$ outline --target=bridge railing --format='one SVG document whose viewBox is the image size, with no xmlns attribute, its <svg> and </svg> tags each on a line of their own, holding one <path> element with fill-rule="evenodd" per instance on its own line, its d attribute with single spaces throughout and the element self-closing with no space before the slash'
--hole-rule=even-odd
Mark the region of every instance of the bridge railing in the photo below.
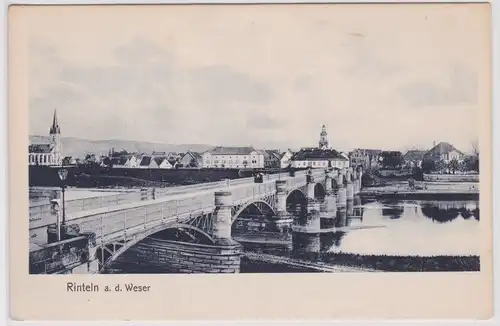
<svg viewBox="0 0 500 326">
<path fill-rule="evenodd" d="M 214 199 L 213 192 L 177 200 L 164 201 L 127 209 L 116 210 L 85 217 L 84 218 L 71 220 L 71 223 L 75 223 L 79 225 L 81 232 L 94 232 L 98 240 L 105 242 L 110 239 L 126 239 L 139 233 L 146 232 L 156 227 L 161 224 L 178 223 L 182 223 L 197 216 L 201 212 L 212 212 L 214 208 Z"/>
<path fill-rule="evenodd" d="M 272 194 L 276 192 L 276 187 L 274 183 L 253 183 L 253 184 L 242 186 L 231 187 L 230 190 L 232 194 L 232 197 L 234 204 L 239 204 L 250 199 L 257 199 Z"/>
<path fill-rule="evenodd" d="M 188 190 L 199 191 L 203 190 L 216 189 L 229 186 L 230 187 L 246 184 L 254 184 L 254 177 L 249 177 L 240 179 L 226 180 L 186 186 L 166 188 L 146 188 L 142 190 L 110 195 L 105 195 L 65 201 L 66 214 L 88 211 L 99 208 L 115 206 L 144 200 L 165 198 L 165 197 L 187 192 Z M 37 221 L 46 218 L 53 218 L 52 204 L 48 204 L 36 205 L 29 207 L 29 221 Z M 302 184 L 305 179 L 306 171 L 298 171 L 293 178 L 288 173 L 272 174 L 264 176 L 264 181 L 283 179 L 288 180 L 289 185 Z M 314 174 L 322 171 L 313 171 Z"/>
<path fill-rule="evenodd" d="M 138 191 L 131 192 L 83 198 L 70 200 L 65 201 L 65 206 L 66 214 L 71 215 L 69 214 L 106 207 L 114 206 L 141 200 L 141 195 Z M 47 204 L 37 205 L 29 207 L 29 221 L 35 221 L 47 218 L 51 218 L 53 214 L 52 204 L 48 203 Z"/>
</svg>

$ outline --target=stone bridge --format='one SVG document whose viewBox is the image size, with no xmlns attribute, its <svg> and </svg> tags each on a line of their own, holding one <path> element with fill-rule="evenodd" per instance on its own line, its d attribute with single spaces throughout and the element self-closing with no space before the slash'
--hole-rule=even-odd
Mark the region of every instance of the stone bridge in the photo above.
<svg viewBox="0 0 500 326">
<path fill-rule="evenodd" d="M 238 272 L 240 260 L 240 245 L 233 240 L 231 232 L 233 225 L 245 212 L 261 216 L 268 223 L 269 228 L 281 232 L 291 227 L 294 216 L 303 212 L 311 221 L 307 227 L 312 232 L 319 231 L 320 218 L 332 218 L 330 212 L 341 209 L 360 191 L 362 170 L 349 168 L 341 170 L 337 169 L 303 171 L 264 176 L 262 183 L 256 183 L 253 178 L 239 179 L 199 186 L 178 187 L 175 192 L 167 196 L 80 212 L 71 216 L 63 230 L 77 230 L 75 235 L 92 234 L 88 252 L 89 272 L 102 272 L 129 250 L 134 251 L 138 260 L 152 261 L 154 263 L 168 263 L 181 272 Z M 156 234 L 167 232 L 176 235 L 178 241 L 158 241 Z M 181 249 L 178 243 L 184 243 Z"/>
</svg>

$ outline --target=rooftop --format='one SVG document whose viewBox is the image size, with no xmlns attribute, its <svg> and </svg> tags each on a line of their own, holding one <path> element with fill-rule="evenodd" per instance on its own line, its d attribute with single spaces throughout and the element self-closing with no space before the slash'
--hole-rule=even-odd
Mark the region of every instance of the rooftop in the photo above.
<svg viewBox="0 0 500 326">
<path fill-rule="evenodd" d="M 330 159 L 345 160 L 349 160 L 339 152 L 332 149 L 328 149 L 324 150 L 316 148 L 304 148 L 299 151 L 292 156 L 291 160 L 300 160 L 298 161 L 305 160 L 323 160 Z"/>
<path fill-rule="evenodd" d="M 33 144 L 28 146 L 29 153 L 51 153 L 52 150 L 54 146 L 53 144 Z"/>
<path fill-rule="evenodd" d="M 463 154 L 463 153 L 458 150 L 452 145 L 446 142 L 441 142 L 425 153 L 426 156 L 440 155 L 449 153 L 453 151 L 457 151 L 458 153 Z"/>
<path fill-rule="evenodd" d="M 218 146 L 206 151 L 209 153 L 213 155 L 248 155 L 253 152 L 257 152 L 254 148 L 250 146 L 246 147 L 228 147 Z"/>
</svg>

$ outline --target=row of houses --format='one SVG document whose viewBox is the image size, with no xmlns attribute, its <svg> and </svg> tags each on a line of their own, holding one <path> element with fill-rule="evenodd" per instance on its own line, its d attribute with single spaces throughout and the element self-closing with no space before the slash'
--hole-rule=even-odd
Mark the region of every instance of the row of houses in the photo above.
<svg viewBox="0 0 500 326">
<path fill-rule="evenodd" d="M 101 160 L 101 165 L 106 166 L 111 166 L 114 168 L 137 168 L 150 169 L 155 168 L 170 169 L 178 167 L 200 167 L 201 162 L 201 158 L 198 153 L 189 151 L 185 153 L 152 152 L 151 154 L 141 153 L 128 153 L 125 151 L 120 152 L 112 152 L 106 157 Z"/>
<path fill-rule="evenodd" d="M 166 153 L 137 154 L 121 153 L 109 156 L 102 161 L 102 165 L 112 166 L 115 168 L 176 168 L 182 167 L 187 168 L 272 168 L 285 167 L 289 165 L 289 160 L 292 154 L 291 151 L 280 152 L 279 150 L 258 150 L 252 147 L 228 147 L 218 146 L 201 153 L 190 151 L 178 154 L 174 153 L 164 154 Z"/>
<path fill-rule="evenodd" d="M 164 169 L 181 168 L 235 168 L 239 169 L 280 168 L 285 169 L 289 167 L 296 168 L 303 168 L 307 167 L 318 168 L 334 167 L 341 168 L 349 166 L 349 158 L 344 154 L 331 149 L 303 148 L 295 152 L 289 149 L 285 151 L 275 150 L 260 150 L 250 146 L 244 147 L 234 147 L 218 146 L 201 153 L 190 151 L 183 153 L 174 153 L 154 152 L 150 154 L 140 153 L 129 153 L 125 151 L 117 152 L 111 152 L 106 156 L 88 154 L 84 161 L 97 163 L 103 166 L 110 166 L 114 168 L 136 168 L 153 169 L 160 168 Z M 64 165 L 79 163 L 73 157 L 67 157 L 62 160 Z"/>
<path fill-rule="evenodd" d="M 405 154 L 401 153 L 401 163 L 404 165 L 412 167 L 420 167 L 424 160 L 431 160 L 435 162 L 440 161 L 447 163 L 453 160 L 458 160 L 456 161 L 461 162 L 468 156 L 457 149 L 451 144 L 447 142 L 440 142 L 437 144 L 434 143 L 432 148 L 428 150 L 414 149 L 408 150 Z M 380 164 L 383 159 L 383 154 L 389 152 L 375 149 L 356 149 L 348 154 L 352 166 L 357 166 L 361 165 L 365 168 L 371 168 Z M 390 152 L 393 153 L 399 153 L 401 152 Z"/>
</svg>

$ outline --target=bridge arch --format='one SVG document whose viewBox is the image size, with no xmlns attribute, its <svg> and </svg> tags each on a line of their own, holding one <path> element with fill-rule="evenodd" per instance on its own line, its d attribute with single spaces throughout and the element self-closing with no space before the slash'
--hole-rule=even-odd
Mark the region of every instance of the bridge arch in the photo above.
<svg viewBox="0 0 500 326">
<path fill-rule="evenodd" d="M 269 203 L 264 200 L 254 200 L 236 207 L 235 206 L 232 215 L 232 223 L 236 222 L 235 221 L 240 215 L 243 211 L 247 210 L 252 207 L 253 207 L 257 210 L 259 214 L 267 217 L 276 215 L 276 212 L 274 208 Z M 271 200 L 275 200 L 273 197 Z"/>
<path fill-rule="evenodd" d="M 317 198 L 322 198 L 326 196 L 326 191 L 325 186 L 321 183 L 316 183 L 314 187 L 314 197 Z"/>
<path fill-rule="evenodd" d="M 298 188 L 295 188 L 288 193 L 287 199 L 287 203 L 292 201 L 295 202 L 301 202 L 299 203 L 305 202 L 307 201 L 307 197 L 303 190 Z"/>
<path fill-rule="evenodd" d="M 149 235 L 149 236 L 153 235 L 157 233 L 163 232 L 171 230 L 175 230 L 180 231 L 187 235 L 187 236 L 193 240 L 196 240 L 196 236 L 200 237 L 201 239 L 210 244 L 215 244 L 215 240 L 208 233 L 201 229 L 195 226 L 188 224 L 181 223 L 177 223 L 175 224 L 157 232 Z M 188 231 L 192 231 L 189 234 Z"/>
<path fill-rule="evenodd" d="M 181 231 L 188 230 L 192 231 L 193 233 L 184 233 L 190 237 L 196 234 L 200 236 L 210 244 L 215 244 L 214 238 L 201 229 L 192 225 L 181 223 L 175 223 L 168 225 L 162 225 L 152 228 L 141 234 L 133 236 L 129 239 L 125 241 L 118 241 L 106 244 L 96 249 L 95 258 L 99 259 L 101 265 L 99 269 L 101 272 L 115 260 L 129 249 L 148 237 L 163 231 L 172 230 L 176 229 Z"/>
<path fill-rule="evenodd" d="M 297 214 L 302 215 L 307 209 L 307 197 L 303 189 L 297 188 L 290 191 L 286 199 L 286 208 L 287 212 L 297 216 Z"/>
</svg>

